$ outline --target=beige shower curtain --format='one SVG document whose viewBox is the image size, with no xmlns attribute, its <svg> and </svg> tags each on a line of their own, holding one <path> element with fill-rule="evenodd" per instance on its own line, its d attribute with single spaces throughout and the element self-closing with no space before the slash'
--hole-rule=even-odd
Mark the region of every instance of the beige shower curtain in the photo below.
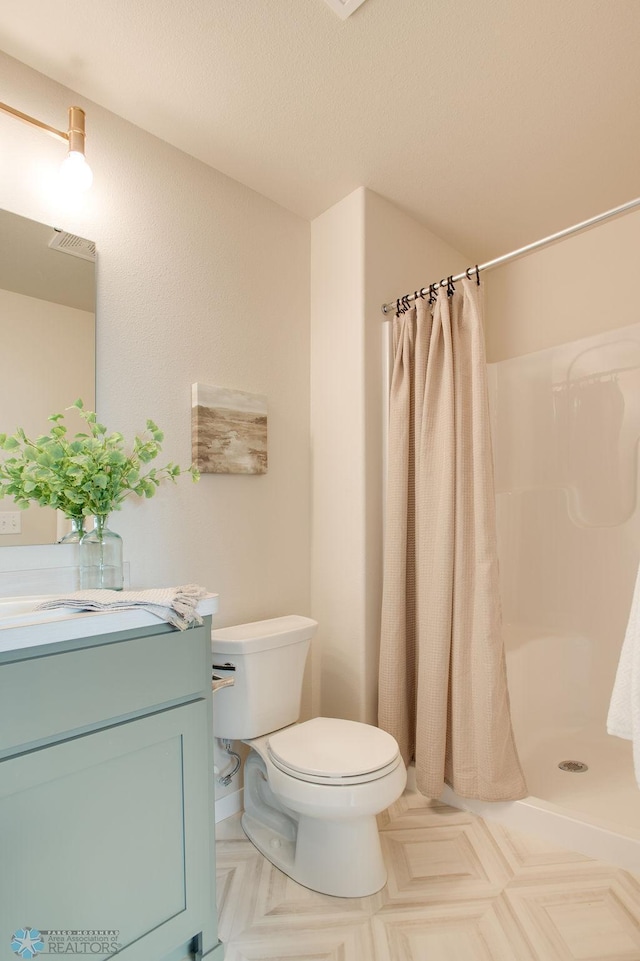
<svg viewBox="0 0 640 961">
<path fill-rule="evenodd" d="M 442 288 L 433 307 L 424 299 L 393 321 L 393 371 L 390 402 L 388 483 L 379 691 L 379 725 L 398 740 L 405 761 L 415 760 L 417 789 L 427 797 L 438 798 L 446 781 L 462 797 L 501 801 L 523 797 L 527 793 L 512 734 L 501 628 L 493 478 L 480 287 L 464 279 L 450 298 Z"/>
</svg>

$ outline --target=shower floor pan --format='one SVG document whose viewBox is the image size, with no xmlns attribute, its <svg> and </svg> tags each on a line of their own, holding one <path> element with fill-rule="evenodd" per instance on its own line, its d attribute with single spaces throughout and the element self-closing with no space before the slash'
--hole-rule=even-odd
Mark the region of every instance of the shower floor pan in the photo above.
<svg viewBox="0 0 640 961">
<path fill-rule="evenodd" d="M 586 729 L 566 731 L 538 739 L 529 745 L 525 743 L 520 749 L 521 759 L 531 793 L 572 811 L 616 825 L 619 830 L 631 829 L 640 832 L 640 790 L 635 780 L 631 742 L 610 736 L 603 731 Z M 581 773 L 573 773 L 560 770 L 557 765 L 564 760 L 577 760 L 588 764 L 588 771 Z"/>
<path fill-rule="evenodd" d="M 558 731 L 518 745 L 530 795 L 523 800 L 512 802 L 482 802 L 459 797 L 447 786 L 440 800 L 456 807 L 472 811 L 487 819 L 492 819 L 592 857 L 615 864 L 640 874 L 640 792 L 634 775 L 631 743 L 608 735 L 597 729 Z M 565 760 L 580 761 L 588 765 L 588 771 L 577 773 L 560 770 L 557 765 Z"/>
</svg>

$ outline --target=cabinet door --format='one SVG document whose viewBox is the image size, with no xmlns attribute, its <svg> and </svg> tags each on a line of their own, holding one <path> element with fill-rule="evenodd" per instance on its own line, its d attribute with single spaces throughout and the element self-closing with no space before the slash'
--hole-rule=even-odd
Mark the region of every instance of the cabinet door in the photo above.
<svg viewBox="0 0 640 961">
<path fill-rule="evenodd" d="M 26 926 L 39 929 L 46 943 L 65 936 L 45 932 L 76 931 L 118 931 L 117 942 L 125 948 L 119 956 L 130 961 L 161 958 L 202 930 L 204 917 L 212 922 L 205 941 L 215 943 L 215 906 L 207 903 L 210 889 L 211 787 L 208 782 L 207 743 L 208 714 L 206 701 L 201 700 L 0 762 L 0 959 L 15 957 L 8 943 L 13 932 Z M 94 947 L 84 952 L 101 957 Z"/>
</svg>

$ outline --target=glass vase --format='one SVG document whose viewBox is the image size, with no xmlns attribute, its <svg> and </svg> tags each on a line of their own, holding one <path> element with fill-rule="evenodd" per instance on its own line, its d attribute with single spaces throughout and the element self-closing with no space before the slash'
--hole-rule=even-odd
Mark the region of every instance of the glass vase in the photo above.
<svg viewBox="0 0 640 961">
<path fill-rule="evenodd" d="M 102 589 L 123 590 L 123 563 L 122 538 L 107 527 L 108 516 L 94 516 L 94 527 L 85 533 L 80 541 L 79 548 L 80 590 Z"/>
<path fill-rule="evenodd" d="M 58 542 L 60 544 L 79 544 L 85 532 L 84 527 L 84 516 L 80 515 L 79 517 L 71 516 L 67 518 L 71 523 L 71 530 L 62 537 Z"/>
</svg>

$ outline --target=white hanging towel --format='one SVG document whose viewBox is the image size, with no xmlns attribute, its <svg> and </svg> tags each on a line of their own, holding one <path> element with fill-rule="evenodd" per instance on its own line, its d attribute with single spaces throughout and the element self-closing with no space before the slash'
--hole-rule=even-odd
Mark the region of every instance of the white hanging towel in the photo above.
<svg viewBox="0 0 640 961">
<path fill-rule="evenodd" d="M 640 788 L 640 569 L 639 569 L 632 602 L 629 619 L 622 648 L 611 699 L 607 721 L 607 730 L 609 734 L 633 741 L 634 768 L 636 780 Z"/>
</svg>

